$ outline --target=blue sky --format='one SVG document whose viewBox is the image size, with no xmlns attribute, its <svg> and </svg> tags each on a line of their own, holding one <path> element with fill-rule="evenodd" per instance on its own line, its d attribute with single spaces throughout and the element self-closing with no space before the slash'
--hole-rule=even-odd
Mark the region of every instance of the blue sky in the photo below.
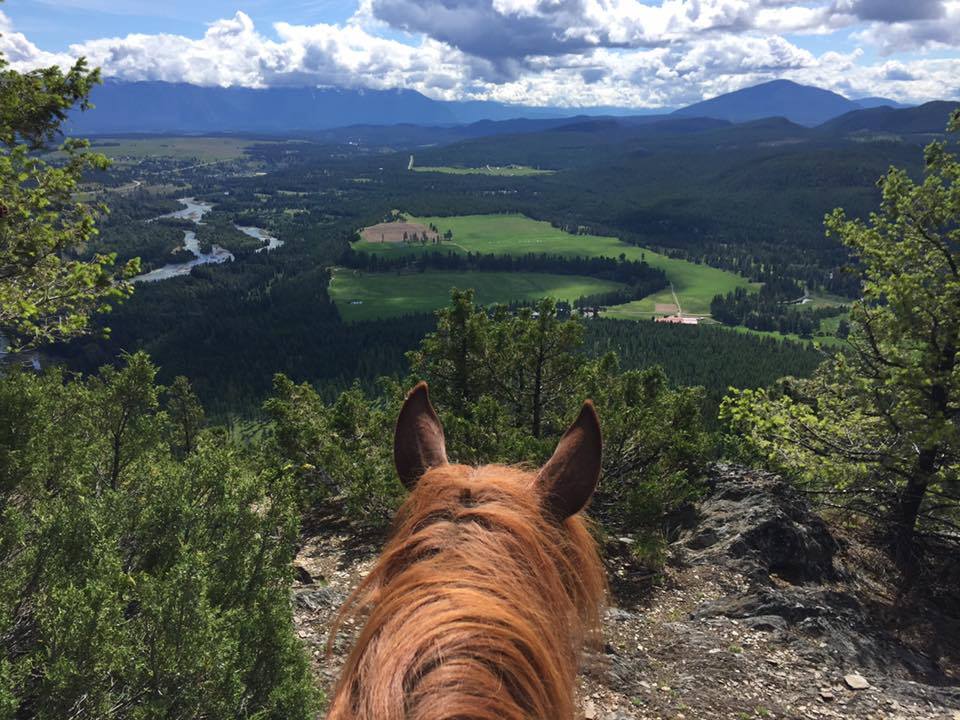
<svg viewBox="0 0 960 720">
<path fill-rule="evenodd" d="M 273 0 L 253 0 L 240 3 L 229 0 L 9 0 L 1 6 L 16 28 L 43 49 L 51 51 L 66 51 L 71 44 L 97 37 L 122 36 L 134 33 L 168 33 L 200 38 L 210 22 L 226 17 L 232 17 L 239 9 L 248 14 L 258 26 L 267 30 L 276 21 L 294 21 L 305 24 L 342 22 L 351 16 L 358 6 L 354 0 L 294 0 L 290 3 Z"/>
<path fill-rule="evenodd" d="M 262 87 L 283 84 L 414 89 L 439 99 L 489 99 L 538 105 L 652 107 L 677 106 L 766 80 L 782 77 L 835 90 L 851 97 L 879 95 L 910 102 L 960 96 L 960 0 L 290 0 L 10 0 L 0 5 L 0 51 L 18 68 L 70 63 L 82 54 L 108 75 L 122 79 L 182 81 L 205 85 Z"/>
</svg>

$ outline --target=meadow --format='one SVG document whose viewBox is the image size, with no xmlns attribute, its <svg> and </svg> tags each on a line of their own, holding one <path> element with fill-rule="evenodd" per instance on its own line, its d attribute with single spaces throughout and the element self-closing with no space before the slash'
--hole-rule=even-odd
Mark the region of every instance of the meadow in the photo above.
<svg viewBox="0 0 960 720">
<path fill-rule="evenodd" d="M 452 241 L 443 243 L 441 248 L 454 251 L 520 255 L 531 253 L 542 253 L 571 257 L 618 257 L 623 254 L 629 260 L 644 260 L 652 266 L 663 270 L 673 287 L 649 297 L 610 309 L 607 313 L 612 317 L 627 319 L 645 319 L 657 314 L 657 305 L 675 306 L 673 292 L 678 298 L 683 314 L 708 316 L 710 302 L 716 294 L 724 294 L 740 287 L 756 289 L 760 286 L 736 274 L 708 266 L 670 257 L 636 246 L 625 243 L 614 237 L 590 235 L 574 235 L 554 227 L 547 222 L 533 220 L 520 214 L 495 214 L 445 217 L 409 217 L 410 222 L 436 226 L 442 235 L 448 229 L 454 233 Z M 358 242 L 353 245 L 355 250 L 386 255 L 438 250 L 436 245 L 421 246 L 399 243 Z"/>
<path fill-rule="evenodd" d="M 134 160 L 161 157 L 183 160 L 195 159 L 199 162 L 210 162 L 234 160 L 244 156 L 247 148 L 254 144 L 270 142 L 245 138 L 229 137 L 177 137 L 159 136 L 157 137 L 98 137 L 91 142 L 92 149 L 118 160 Z"/>
<path fill-rule="evenodd" d="M 329 292 L 345 322 L 358 322 L 432 311 L 448 304 L 451 288 L 473 288 L 476 292 L 476 300 L 483 305 L 519 300 L 533 301 L 546 296 L 572 301 L 583 295 L 617 290 L 623 286 L 614 282 L 582 276 L 537 273 L 479 272 L 452 272 L 432 271 L 410 274 L 382 273 L 365 273 L 351 269 L 337 268 L 330 283 Z"/>
</svg>

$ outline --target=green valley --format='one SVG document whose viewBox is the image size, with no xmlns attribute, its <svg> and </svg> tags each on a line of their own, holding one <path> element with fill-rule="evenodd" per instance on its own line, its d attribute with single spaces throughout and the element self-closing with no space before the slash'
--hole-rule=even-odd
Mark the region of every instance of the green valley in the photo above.
<svg viewBox="0 0 960 720">
<path fill-rule="evenodd" d="M 611 310 L 611 316 L 627 319 L 637 319 L 676 312 L 675 292 L 683 314 L 708 315 L 710 302 L 715 295 L 729 292 L 739 287 L 757 289 L 759 285 L 731 272 L 681 259 L 674 258 L 623 242 L 615 237 L 586 234 L 571 234 L 548 223 L 514 213 L 481 215 L 408 217 L 409 222 L 438 228 L 441 237 L 449 229 L 453 238 L 440 244 L 393 243 L 361 241 L 353 245 L 354 250 L 391 256 L 438 251 L 507 255 L 546 254 L 564 257 L 605 257 L 647 262 L 650 266 L 664 271 L 673 288 Z"/>
<path fill-rule="evenodd" d="M 623 286 L 617 283 L 586 277 L 540 273 L 502 272 L 450 272 L 428 271 L 421 273 L 398 274 L 394 273 L 364 273 L 339 267 L 331 279 L 329 291 L 343 319 L 348 322 L 354 322 L 430 312 L 446 305 L 449 301 L 451 288 L 475 289 L 477 301 L 484 305 L 517 301 L 533 301 L 547 296 L 572 302 L 581 296 L 617 290 Z"/>
</svg>

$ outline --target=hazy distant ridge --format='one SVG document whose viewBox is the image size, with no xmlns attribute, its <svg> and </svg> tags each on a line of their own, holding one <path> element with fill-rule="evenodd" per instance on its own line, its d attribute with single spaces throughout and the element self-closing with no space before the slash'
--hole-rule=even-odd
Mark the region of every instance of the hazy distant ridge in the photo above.
<svg viewBox="0 0 960 720">
<path fill-rule="evenodd" d="M 108 81 L 93 92 L 94 111 L 72 114 L 67 130 L 77 134 L 246 132 L 284 133 L 301 131 L 314 132 L 357 125 L 376 126 L 453 126 L 488 121 L 525 119 L 543 121 L 574 116 L 613 116 L 634 115 L 669 117 L 668 111 L 643 111 L 612 107 L 580 108 L 532 107 L 484 101 L 439 102 L 412 90 L 376 90 L 337 88 L 284 87 L 266 89 L 205 87 L 179 83 Z M 673 118 L 708 118 L 738 123 L 779 116 L 801 125 L 814 126 L 865 108 L 904 107 L 884 98 L 865 98 L 856 102 L 833 92 L 788 81 L 776 80 L 702 101 L 673 112 Z"/>
<path fill-rule="evenodd" d="M 539 108 L 478 101 L 462 102 L 440 102 L 411 90 L 385 90 L 291 87 L 265 89 L 204 87 L 182 83 L 150 82 L 129 82 L 109 80 L 92 92 L 93 111 L 72 114 L 68 127 L 69 132 L 81 134 L 130 133 L 264 132 L 314 131 L 353 125 L 455 125 L 487 120 L 506 120 L 522 117 L 536 119 L 567 117 L 581 113 L 577 109 Z M 623 114 L 627 111 L 616 108 L 597 108 L 582 112 Z"/>
</svg>

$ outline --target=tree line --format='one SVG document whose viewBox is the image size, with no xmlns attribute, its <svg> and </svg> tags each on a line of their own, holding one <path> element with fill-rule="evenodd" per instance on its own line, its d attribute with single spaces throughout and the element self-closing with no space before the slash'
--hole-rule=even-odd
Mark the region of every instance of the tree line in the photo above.
<svg viewBox="0 0 960 720">
<path fill-rule="evenodd" d="M 428 269 L 470 272 L 535 272 L 592 277 L 622 283 L 631 287 L 631 299 L 638 299 L 668 287 L 666 275 L 661 269 L 652 267 L 644 261 L 627 260 L 624 255 L 618 259 L 603 257 L 569 257 L 544 253 L 528 253 L 524 255 L 441 252 L 435 251 L 400 257 L 385 257 L 376 253 L 359 252 L 350 247 L 340 258 L 340 265 L 369 272 L 408 271 L 422 272 Z"/>
<path fill-rule="evenodd" d="M 772 282 L 763 286 L 759 292 L 749 292 L 742 287 L 723 295 L 713 297 L 710 307 L 713 318 L 727 325 L 735 326 L 740 325 L 756 330 L 794 334 L 807 338 L 813 337 L 819 328 L 821 320 L 845 314 L 849 309 L 845 306 L 807 308 L 797 301 L 806 294 L 793 280 L 786 280 L 779 284 Z"/>
</svg>

